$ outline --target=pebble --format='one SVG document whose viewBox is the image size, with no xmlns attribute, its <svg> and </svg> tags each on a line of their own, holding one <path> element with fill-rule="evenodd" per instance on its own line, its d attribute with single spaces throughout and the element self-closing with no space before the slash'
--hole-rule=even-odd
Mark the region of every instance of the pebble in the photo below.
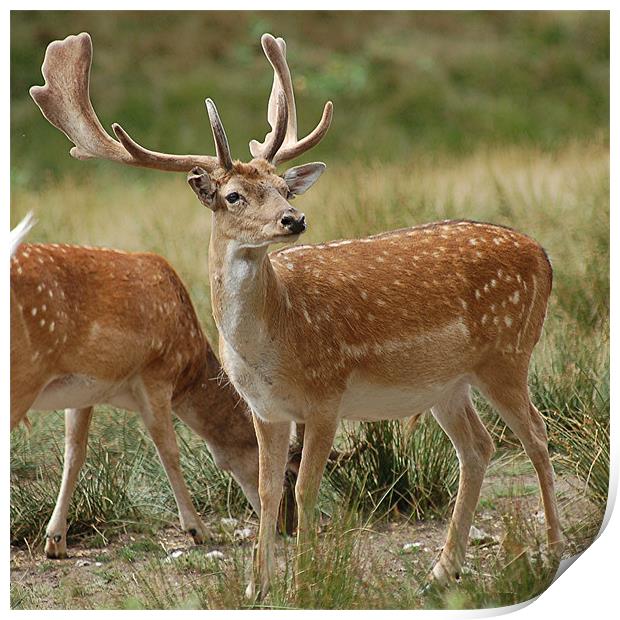
<svg viewBox="0 0 620 620">
<path fill-rule="evenodd" d="M 91 565 L 91 563 L 89 560 L 81 559 L 76 562 L 76 567 L 85 567 Z"/>
<path fill-rule="evenodd" d="M 220 522 L 221 522 L 222 526 L 227 529 L 232 529 L 236 528 L 239 523 L 238 519 L 232 518 L 221 518 Z"/>
<path fill-rule="evenodd" d="M 405 553 L 413 553 L 419 551 L 422 546 L 422 543 L 407 543 L 403 545 L 402 550 Z"/>
<path fill-rule="evenodd" d="M 471 544 L 476 545 L 482 545 L 496 542 L 493 536 L 492 536 L 483 530 L 476 527 L 472 525 L 470 529 L 470 538 Z"/>
<path fill-rule="evenodd" d="M 234 538 L 237 540 L 242 540 L 240 541 L 246 540 L 252 537 L 253 535 L 253 530 L 249 528 L 244 528 L 240 529 L 236 529 L 233 534 Z"/>
<path fill-rule="evenodd" d="M 206 556 L 209 559 L 217 560 L 221 560 L 225 558 L 225 554 L 218 550 L 214 550 L 207 553 Z"/>
<path fill-rule="evenodd" d="M 179 557 L 183 554 L 183 551 L 181 550 L 174 550 L 169 556 L 175 559 Z"/>
</svg>

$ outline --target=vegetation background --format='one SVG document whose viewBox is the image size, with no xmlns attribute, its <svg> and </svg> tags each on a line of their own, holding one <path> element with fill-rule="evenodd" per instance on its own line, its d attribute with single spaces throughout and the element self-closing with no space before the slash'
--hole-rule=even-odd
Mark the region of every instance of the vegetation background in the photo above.
<svg viewBox="0 0 620 620">
<path fill-rule="evenodd" d="M 28 95 L 29 86 L 42 83 L 40 66 L 49 41 L 87 30 L 95 43 L 90 95 L 105 128 L 117 120 L 144 146 L 170 152 L 214 152 L 203 99 L 211 96 L 218 104 L 235 157 L 248 158 L 247 142 L 266 133 L 266 107 L 272 76 L 258 41 L 263 31 L 286 37 L 302 133 L 315 126 L 325 100 L 334 100 L 334 121 L 326 140 L 305 159 L 326 161 L 329 171 L 303 202 L 310 226 L 307 242 L 362 235 L 443 218 L 472 218 L 509 225 L 537 238 L 550 253 L 556 274 L 545 332 L 535 355 L 530 384 L 535 402 L 547 418 L 569 553 L 585 548 L 599 527 L 606 500 L 609 458 L 609 13 L 599 12 L 13 12 L 11 19 L 11 224 L 33 208 L 39 221 L 30 238 L 35 241 L 66 242 L 155 251 L 167 257 L 185 280 L 212 343 L 218 338 L 211 319 L 207 275 L 208 215 L 199 207 L 182 177 L 70 159 L 68 140 L 45 120 Z M 329 516 L 321 536 L 316 589 L 312 600 L 294 601 L 287 585 L 291 547 L 282 542 L 283 580 L 269 602 L 274 606 L 335 607 L 480 607 L 520 602 L 546 587 L 535 481 L 518 445 L 488 407 L 478 404 L 500 446 L 478 512 L 498 524 L 498 545 L 470 550 L 469 571 L 454 587 L 438 592 L 419 589 L 436 549 L 403 556 L 401 539 L 431 528 L 433 544 L 440 544 L 459 468 L 450 445 L 430 419 L 410 433 L 397 424 L 353 425 L 342 430 L 341 444 L 375 446 L 332 471 L 325 482 L 322 509 Z M 13 556 L 12 602 L 14 607 L 232 607 L 245 605 L 242 593 L 250 552 L 223 533 L 214 539 L 230 563 L 212 564 L 202 552 L 184 551 L 184 563 L 172 562 L 162 525 L 175 522 L 174 503 L 154 453 L 135 416 L 104 407 L 94 422 L 92 447 L 71 513 L 73 547 L 94 553 L 102 566 L 79 572 L 73 560 L 53 563 L 43 560 L 41 542 L 59 484 L 62 445 L 62 413 L 33 417 L 33 431 L 13 433 L 11 517 Z M 247 509 L 243 499 L 227 477 L 216 470 L 201 442 L 179 425 L 184 469 L 196 502 L 209 522 Z"/>
</svg>

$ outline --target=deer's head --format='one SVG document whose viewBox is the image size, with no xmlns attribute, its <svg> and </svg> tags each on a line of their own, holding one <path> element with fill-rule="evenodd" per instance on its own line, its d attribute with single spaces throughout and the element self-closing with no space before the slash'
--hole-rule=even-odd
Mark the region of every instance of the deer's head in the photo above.
<svg viewBox="0 0 620 620">
<path fill-rule="evenodd" d="M 268 108 L 268 119 L 272 128 L 262 143 L 252 141 L 249 148 L 254 158 L 250 163 L 233 162 L 224 128 L 214 103 L 208 98 L 206 103 L 216 147 L 218 166 L 210 172 L 199 166 L 192 169 L 187 180 L 201 202 L 214 212 L 214 224 L 220 234 L 245 246 L 258 247 L 277 242 L 292 242 L 306 229 L 305 216 L 292 206 L 289 201 L 308 190 L 325 170 L 325 164 L 318 162 L 293 167 L 278 175 L 276 165 L 297 157 L 320 141 L 328 129 L 332 112 L 331 101 L 326 104 L 323 117 L 315 130 L 302 140 L 297 140 L 297 119 L 290 72 L 286 62 L 284 41 L 265 34 L 261 41 L 266 55 L 274 69 L 274 80 Z"/>
</svg>

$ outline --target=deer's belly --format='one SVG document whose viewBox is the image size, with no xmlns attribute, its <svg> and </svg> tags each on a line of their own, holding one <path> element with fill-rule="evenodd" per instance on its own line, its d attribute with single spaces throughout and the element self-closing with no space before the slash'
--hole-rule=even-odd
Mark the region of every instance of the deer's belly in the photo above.
<svg viewBox="0 0 620 620">
<path fill-rule="evenodd" d="M 139 409 L 128 387 L 86 375 L 70 374 L 54 379 L 44 388 L 32 405 L 32 409 L 47 410 L 54 410 L 68 408 L 82 408 L 105 403 L 132 410 Z"/>
<path fill-rule="evenodd" d="M 366 421 L 386 420 L 404 418 L 429 409 L 444 397 L 449 394 L 460 379 L 428 385 L 392 385 L 388 386 L 371 382 L 359 377 L 352 376 L 342 397 L 339 409 L 339 416 L 344 419 Z"/>
</svg>

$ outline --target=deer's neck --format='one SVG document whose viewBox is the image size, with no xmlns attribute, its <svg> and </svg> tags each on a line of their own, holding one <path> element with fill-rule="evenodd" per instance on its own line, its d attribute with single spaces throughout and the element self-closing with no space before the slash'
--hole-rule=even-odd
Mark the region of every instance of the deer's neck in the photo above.
<svg viewBox="0 0 620 620">
<path fill-rule="evenodd" d="M 244 357 L 252 357 L 269 342 L 273 325 L 281 321 L 285 306 L 283 288 L 271 264 L 266 247 L 252 248 L 240 246 L 238 242 L 213 235 L 211 240 L 209 264 L 213 313 L 221 338 L 238 353 Z"/>
</svg>

